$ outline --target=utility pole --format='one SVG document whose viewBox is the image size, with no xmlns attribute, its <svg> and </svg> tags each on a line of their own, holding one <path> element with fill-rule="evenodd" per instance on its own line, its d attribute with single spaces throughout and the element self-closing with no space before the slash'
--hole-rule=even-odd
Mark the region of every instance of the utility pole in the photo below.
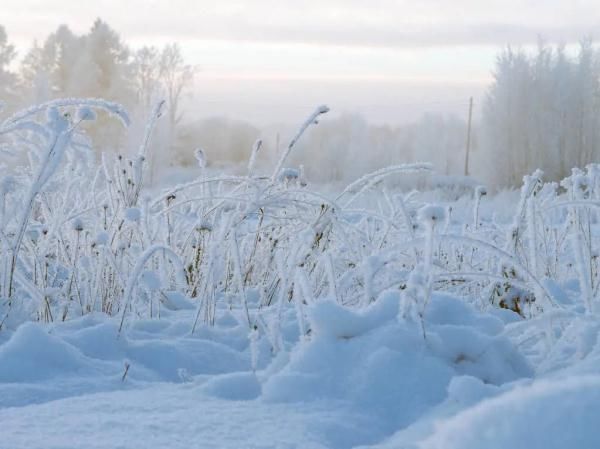
<svg viewBox="0 0 600 449">
<path fill-rule="evenodd" d="M 469 160 L 471 141 L 472 120 L 473 104 L 473 97 L 470 97 L 469 104 L 469 108 L 467 128 L 467 132 L 466 149 L 465 158 L 464 175 L 467 176 L 469 175 Z"/>
</svg>

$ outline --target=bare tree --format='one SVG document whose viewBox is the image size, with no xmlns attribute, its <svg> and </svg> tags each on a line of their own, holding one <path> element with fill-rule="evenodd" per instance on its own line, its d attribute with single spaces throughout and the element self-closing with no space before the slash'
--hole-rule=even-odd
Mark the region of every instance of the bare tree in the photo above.
<svg viewBox="0 0 600 449">
<path fill-rule="evenodd" d="M 8 43 L 7 35 L 3 27 L 0 25 L 0 107 L 4 103 L 10 103 L 15 99 L 16 95 L 15 89 L 16 87 L 16 75 L 8 68 L 16 56 L 16 52 L 14 46 Z"/>
<path fill-rule="evenodd" d="M 161 52 L 155 47 L 144 46 L 135 52 L 133 61 L 137 94 L 137 102 L 144 109 L 149 111 L 152 107 L 154 102 L 157 101 L 161 90 Z"/>
<path fill-rule="evenodd" d="M 166 45 L 162 51 L 160 61 L 160 78 L 165 90 L 168 109 L 168 115 L 170 128 L 170 132 L 173 133 L 176 127 L 181 122 L 182 114 L 180 110 L 182 94 L 185 88 L 192 82 L 194 74 L 194 69 L 189 65 L 185 64 L 179 45 L 176 43 Z"/>
</svg>

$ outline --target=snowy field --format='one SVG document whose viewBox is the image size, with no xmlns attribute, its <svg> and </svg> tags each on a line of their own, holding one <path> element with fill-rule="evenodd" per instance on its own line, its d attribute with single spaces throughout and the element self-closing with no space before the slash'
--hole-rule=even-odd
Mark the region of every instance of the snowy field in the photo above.
<svg viewBox="0 0 600 449">
<path fill-rule="evenodd" d="M 260 143 L 250 150 L 245 175 L 221 175 L 207 171 L 202 153 L 198 153 L 199 174 L 187 183 L 160 189 L 146 187 L 147 147 L 160 106 L 155 112 L 139 147 L 119 155 L 107 152 L 98 162 L 92 156 L 84 122 L 113 119 L 128 125 L 127 113 L 118 105 L 99 100 L 59 100 L 15 114 L 0 124 L 1 154 L 22 161 L 2 168 L 0 190 L 0 449 L 117 448 L 289 448 L 554 449 L 600 447 L 599 245 L 600 167 L 592 164 L 559 183 L 545 182 L 541 171 L 525 177 L 520 191 L 488 195 L 485 188 L 470 181 L 437 177 L 426 163 L 393 166 L 368 174 L 343 189 L 315 188 L 299 169 L 285 167 L 296 142 L 327 108 L 317 108 L 267 174 L 257 171 Z M 412 183 L 424 191 L 405 188 Z"/>
</svg>

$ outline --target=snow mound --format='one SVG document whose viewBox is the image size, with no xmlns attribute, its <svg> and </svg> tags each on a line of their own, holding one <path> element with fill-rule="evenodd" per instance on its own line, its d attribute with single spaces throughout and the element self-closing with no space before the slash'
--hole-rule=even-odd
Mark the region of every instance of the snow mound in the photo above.
<svg viewBox="0 0 600 449">
<path fill-rule="evenodd" d="M 217 335 L 191 338 L 189 334 L 189 326 L 179 330 L 173 335 L 169 335 L 169 331 L 178 327 L 177 323 L 155 320 L 138 321 L 126 335 L 122 335 L 118 338 L 118 325 L 115 321 L 98 317 L 97 321 L 81 319 L 80 328 L 76 328 L 77 322 L 73 322 L 71 329 L 57 328 L 63 339 L 90 359 L 97 359 L 118 362 L 115 369 L 121 373 L 125 362 L 131 366 L 128 375 L 136 379 L 177 382 L 181 381 L 180 370 L 184 370 L 192 375 L 201 374 L 217 374 L 248 369 L 249 365 L 248 357 L 232 347 L 225 341 L 221 341 Z"/>
<path fill-rule="evenodd" d="M 421 449 L 507 449 L 540 449 L 595 448 L 600 447 L 600 432 L 598 432 L 598 417 L 600 413 L 600 376 L 576 377 L 553 381 L 540 381 L 526 387 L 518 387 L 500 396 L 486 400 L 441 423 L 434 434 L 420 445 Z"/>
<path fill-rule="evenodd" d="M 49 334 L 40 325 L 30 322 L 20 326 L 6 343 L 0 346 L 0 382 L 31 382 L 49 379 L 65 373 L 77 372 L 86 368 L 85 357 L 76 349 L 59 338 Z"/>
<path fill-rule="evenodd" d="M 471 406 L 486 398 L 499 393 L 500 391 L 499 387 L 489 384 L 483 383 L 480 379 L 470 376 L 457 376 L 453 378 L 448 387 L 448 396 L 447 401 L 462 406 Z"/>
<path fill-rule="evenodd" d="M 167 309 L 172 310 L 193 310 L 197 307 L 184 295 L 179 292 L 175 291 L 169 291 L 165 293 L 165 297 L 163 300 L 163 304 Z"/>
<path fill-rule="evenodd" d="M 537 372 L 543 374 L 559 373 L 559 375 L 569 374 L 574 375 L 600 375 L 600 323 L 595 315 L 574 318 L 562 329 L 559 336 L 549 352 L 547 352 L 537 368 Z"/>
<path fill-rule="evenodd" d="M 519 353 L 508 339 L 500 335 L 504 328 L 503 322 L 498 318 L 494 316 L 478 312 L 461 300 L 445 294 L 435 294 L 426 314 L 426 331 L 430 349 L 438 356 L 454 367 L 457 373 L 476 377 L 484 382 L 499 385 L 523 377 L 532 377 L 534 372 L 524 357 Z"/>
<path fill-rule="evenodd" d="M 278 370 L 273 370 L 263 384 L 263 400 L 275 402 L 301 402 L 328 399 L 344 401 L 351 407 L 378 418 L 380 436 L 390 433 L 411 423 L 447 397 L 447 386 L 456 374 L 469 374 L 485 382 L 500 383 L 530 376 L 533 372 L 525 360 L 505 337 L 498 335 L 503 328 L 502 321 L 492 316 L 479 313 L 456 298 L 436 294 L 432 296 L 430 313 L 425 318 L 426 339 L 421 323 L 398 320 L 399 296 L 386 292 L 373 304 L 363 311 L 353 311 L 327 300 L 315 303 L 307 310 L 312 332 L 312 340 L 297 345 L 290 355 L 289 362 Z"/>
<path fill-rule="evenodd" d="M 360 449 L 402 449 L 416 449 L 419 443 L 433 434 L 439 422 L 453 416 L 467 408 L 472 406 L 485 399 L 496 396 L 514 387 L 519 382 L 527 382 L 527 379 L 499 386 L 484 383 L 479 379 L 469 376 L 455 376 L 450 382 L 447 389 L 448 395 L 444 402 L 434 407 L 418 420 L 397 432 L 390 438 L 373 446 L 361 446 Z"/>
<path fill-rule="evenodd" d="M 115 389 L 127 389 L 153 382 L 166 382 L 181 383 L 190 381 L 196 376 L 218 375 L 233 372 L 249 371 L 251 366 L 248 348 L 247 327 L 233 328 L 222 330 L 200 327 L 194 335 L 190 334 L 190 319 L 178 320 L 175 315 L 171 317 L 172 321 L 162 320 L 139 320 L 125 333 L 118 335 L 118 321 L 99 314 L 91 314 L 66 322 L 46 324 L 29 322 L 18 327 L 0 346 L 0 407 L 26 405 L 70 396 Z M 245 387 L 248 392 L 230 393 L 246 398 L 260 394 L 253 391 L 248 380 Z M 267 350 L 262 350 L 258 366 L 265 366 Z"/>
<path fill-rule="evenodd" d="M 427 321 L 432 324 L 441 325 L 447 325 L 466 326 L 488 335 L 497 335 L 503 331 L 504 327 L 503 321 L 499 318 L 493 315 L 480 313 L 463 301 L 447 294 L 441 293 L 436 293 L 435 298 L 428 306 L 426 311 Z"/>
<path fill-rule="evenodd" d="M 374 303 L 363 310 L 355 311 L 351 310 L 340 305 L 332 299 L 325 299 L 312 305 L 308 312 L 308 316 L 312 326 L 312 331 L 320 337 L 350 338 L 364 334 L 397 317 L 400 297 L 399 295 L 384 294 Z"/>
</svg>

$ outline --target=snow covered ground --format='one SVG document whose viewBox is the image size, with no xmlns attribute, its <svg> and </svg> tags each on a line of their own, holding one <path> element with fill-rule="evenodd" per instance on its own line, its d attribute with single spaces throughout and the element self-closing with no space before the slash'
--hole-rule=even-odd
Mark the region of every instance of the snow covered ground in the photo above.
<svg viewBox="0 0 600 449">
<path fill-rule="evenodd" d="M 506 335 L 510 327 L 524 323 L 511 312 L 493 315 L 477 312 L 459 299 L 443 294 L 434 294 L 423 325 L 401 316 L 399 295 L 388 293 L 368 308 L 354 313 L 327 299 L 314 305 L 307 311 L 313 334 L 311 340 L 299 341 L 291 308 L 283 329 L 286 349 L 272 359 L 269 343 L 263 338 L 252 343 L 243 320 L 222 309 L 217 327 L 201 327 L 192 335 L 193 312 L 181 311 L 159 321 L 137 320 L 125 335 L 118 336 L 118 323 L 102 315 L 91 315 L 56 325 L 22 324 L 0 346 L 0 420 L 3 429 L 0 447 L 9 449 L 46 448 L 347 448 L 361 446 L 384 448 L 595 448 L 600 444 L 597 419 L 600 408 L 600 347 L 578 357 L 580 363 L 539 376 Z M 257 371 L 252 371 L 252 357 L 257 359 Z"/>
<path fill-rule="evenodd" d="M 191 181 L 156 192 L 146 187 L 146 146 L 161 107 L 155 110 L 140 148 L 131 156 L 105 154 L 99 167 L 89 157 L 90 141 L 77 125 L 95 118 L 96 111 L 116 116 L 125 125 L 130 122 L 122 106 L 100 100 L 66 99 L 39 105 L 17 114 L 0 124 L 5 146 L 27 150 L 28 166 L 0 171 L 0 449 L 99 448 L 432 448 L 594 449 L 600 447 L 600 318 L 600 165 L 591 165 L 558 183 L 545 182 L 539 170 L 524 178 L 520 191 L 487 198 L 485 187 L 447 178 L 424 192 L 403 190 L 394 178 L 422 185 L 432 176 L 430 164 L 419 163 L 391 166 L 366 175 L 336 192 L 311 187 L 300 168 L 283 166 L 297 139 L 290 143 L 270 175 L 254 173 L 260 142 L 253 147 L 245 176 L 199 172 Z M 322 106 L 302 125 L 297 138 L 327 110 Z"/>
</svg>

